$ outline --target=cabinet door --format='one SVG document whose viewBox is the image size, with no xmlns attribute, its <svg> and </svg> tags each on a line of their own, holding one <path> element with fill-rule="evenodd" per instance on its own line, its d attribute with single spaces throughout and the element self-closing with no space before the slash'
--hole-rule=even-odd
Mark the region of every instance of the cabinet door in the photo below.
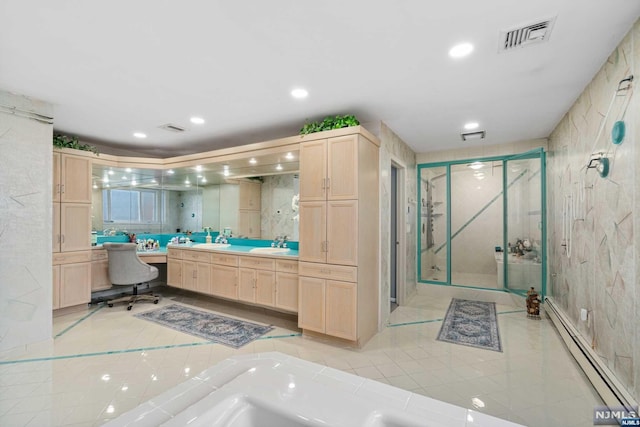
<svg viewBox="0 0 640 427">
<path fill-rule="evenodd" d="M 275 273 L 272 271 L 260 270 L 256 270 L 256 303 L 272 307 L 275 306 Z"/>
<path fill-rule="evenodd" d="M 326 223 L 327 218 L 326 213 L 326 202 L 300 202 L 299 207 L 299 261 L 317 262 L 322 263 L 326 262 L 326 253 L 325 242 L 327 234 Z"/>
<path fill-rule="evenodd" d="M 261 184 L 257 182 L 242 182 L 239 186 L 239 209 L 244 210 L 261 210 Z"/>
<path fill-rule="evenodd" d="M 60 203 L 53 203 L 53 212 L 52 227 L 53 231 L 52 242 L 52 250 L 55 254 L 55 252 L 60 252 L 61 244 L 61 232 L 60 225 L 61 227 L 60 220 L 61 222 L 60 213 Z"/>
<path fill-rule="evenodd" d="M 198 262 L 196 266 L 196 291 L 205 294 L 211 294 L 211 265 L 207 263 L 202 262 Z"/>
<path fill-rule="evenodd" d="M 53 265 L 53 278 L 52 301 L 52 309 L 56 309 L 60 308 L 60 265 Z"/>
<path fill-rule="evenodd" d="M 214 264 L 211 266 L 212 282 L 212 294 L 231 299 L 238 299 L 238 292 L 237 279 L 238 269 L 239 268 Z"/>
<path fill-rule="evenodd" d="M 261 238 L 261 220 L 260 211 L 254 211 L 240 210 L 238 213 L 238 229 L 237 234 L 250 238 Z"/>
<path fill-rule="evenodd" d="M 60 200 L 63 202 L 84 203 L 92 203 L 92 188 L 91 184 L 92 168 L 92 163 L 90 158 L 79 157 L 62 154 L 61 159 L 61 196 Z"/>
<path fill-rule="evenodd" d="M 255 277 L 256 270 L 247 268 L 238 268 L 238 300 L 243 301 L 251 302 L 255 302 L 256 282 L 256 275 Z"/>
<path fill-rule="evenodd" d="M 53 202 L 60 202 L 61 180 L 61 154 L 54 152 L 53 155 L 53 165 L 52 163 L 53 171 L 53 183 L 52 190 Z"/>
<path fill-rule="evenodd" d="M 60 308 L 82 304 L 90 302 L 91 296 L 91 262 L 85 262 L 87 263 L 66 264 L 60 266 Z"/>
<path fill-rule="evenodd" d="M 98 261 L 92 261 L 91 266 L 91 291 L 93 292 L 101 290 L 110 289 L 112 286 L 108 276 L 108 260 L 102 260 Z"/>
<path fill-rule="evenodd" d="M 197 272 L 197 262 L 184 260 L 182 262 L 182 288 L 189 290 L 196 290 Z"/>
<path fill-rule="evenodd" d="M 357 306 L 356 283 L 334 281 L 326 280 L 326 313 L 325 334 L 355 341 L 357 338 Z"/>
<path fill-rule="evenodd" d="M 178 259 L 168 258 L 167 261 L 167 285 L 180 288 L 182 287 L 182 261 Z"/>
<path fill-rule="evenodd" d="M 325 280 L 316 278 L 299 276 L 298 327 L 322 333 L 325 333 Z"/>
<path fill-rule="evenodd" d="M 347 200 L 345 201 L 327 201 L 327 225 L 326 262 L 330 264 L 349 265 L 356 266 L 358 257 L 358 200 Z"/>
<path fill-rule="evenodd" d="M 299 159 L 300 167 L 299 184 L 301 201 L 317 201 L 326 199 L 326 194 L 325 189 L 327 174 L 327 139 L 305 142 L 300 145 L 300 152 Z"/>
<path fill-rule="evenodd" d="M 275 307 L 294 312 L 298 312 L 298 274 L 278 272 L 276 276 Z"/>
<path fill-rule="evenodd" d="M 60 249 L 62 252 L 73 251 L 88 250 L 91 248 L 90 243 L 91 238 L 90 234 L 91 228 L 91 204 L 69 203 L 60 203 L 60 219 L 61 241 Z"/>
<path fill-rule="evenodd" d="M 358 199 L 358 136 L 354 135 L 348 136 L 332 138 L 328 140 L 328 167 L 327 199 L 332 200 Z"/>
</svg>

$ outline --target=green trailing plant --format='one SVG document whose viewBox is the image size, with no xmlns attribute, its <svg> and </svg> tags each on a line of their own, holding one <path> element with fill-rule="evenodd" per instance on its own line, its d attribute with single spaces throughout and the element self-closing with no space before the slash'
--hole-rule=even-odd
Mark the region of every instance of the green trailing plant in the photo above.
<svg viewBox="0 0 640 427">
<path fill-rule="evenodd" d="M 89 151 L 99 155 L 97 148 L 89 144 L 81 144 L 76 136 L 71 136 L 59 134 L 53 134 L 53 146 L 59 148 L 69 148 L 78 150 Z"/>
<path fill-rule="evenodd" d="M 345 115 L 343 116 L 338 115 L 334 116 L 328 116 L 319 122 L 308 122 L 301 128 L 300 133 L 302 135 L 329 130 L 355 126 L 359 125 L 360 123 L 354 115 Z"/>
</svg>

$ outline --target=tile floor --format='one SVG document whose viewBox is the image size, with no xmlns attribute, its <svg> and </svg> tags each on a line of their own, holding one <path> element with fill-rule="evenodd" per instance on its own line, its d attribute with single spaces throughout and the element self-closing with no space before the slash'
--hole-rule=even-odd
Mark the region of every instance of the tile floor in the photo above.
<svg viewBox="0 0 640 427">
<path fill-rule="evenodd" d="M 98 426 L 181 382 L 229 356 L 254 352 L 277 351 L 376 380 L 451 403 L 475 409 L 529 426 L 592 426 L 593 407 L 603 403 L 565 347 L 550 321 L 527 319 L 521 306 L 497 304 L 498 318 L 503 348 L 502 353 L 436 341 L 436 337 L 450 300 L 439 292 L 429 293 L 430 286 L 422 286 L 418 294 L 407 304 L 392 312 L 390 324 L 360 350 L 302 336 L 292 318 L 259 309 L 219 303 L 212 299 L 163 288 L 161 305 L 177 302 L 276 326 L 268 335 L 237 350 L 197 338 L 133 317 L 135 313 L 157 308 L 143 303 L 128 313 L 122 305 L 111 308 L 101 306 L 54 318 L 54 342 L 35 346 L 19 357 L 0 356 L 0 426 Z"/>
</svg>

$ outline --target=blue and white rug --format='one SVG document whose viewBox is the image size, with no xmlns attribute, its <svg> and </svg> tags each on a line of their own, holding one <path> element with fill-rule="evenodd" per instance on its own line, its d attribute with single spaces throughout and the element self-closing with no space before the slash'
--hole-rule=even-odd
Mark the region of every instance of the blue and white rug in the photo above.
<svg viewBox="0 0 640 427">
<path fill-rule="evenodd" d="M 442 326 L 438 335 L 437 340 L 470 346 L 496 351 L 502 352 L 495 307 L 495 303 L 484 302 L 459 299 L 454 298 L 451 302 Z"/>
<path fill-rule="evenodd" d="M 230 346 L 234 348 L 239 348 L 270 331 L 275 329 L 271 326 L 266 326 L 222 316 L 209 312 L 195 309 L 176 304 L 172 304 L 161 308 L 134 315 L 136 317 L 154 322 L 170 328 L 208 340 Z"/>
</svg>

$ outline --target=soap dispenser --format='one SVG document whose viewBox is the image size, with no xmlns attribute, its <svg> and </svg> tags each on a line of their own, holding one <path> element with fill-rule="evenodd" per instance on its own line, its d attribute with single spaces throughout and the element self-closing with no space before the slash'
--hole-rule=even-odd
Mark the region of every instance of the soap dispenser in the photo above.
<svg viewBox="0 0 640 427">
<path fill-rule="evenodd" d="M 206 227 L 207 235 L 205 238 L 206 243 L 208 244 L 212 243 L 212 238 L 210 234 L 210 227 Z"/>
</svg>

